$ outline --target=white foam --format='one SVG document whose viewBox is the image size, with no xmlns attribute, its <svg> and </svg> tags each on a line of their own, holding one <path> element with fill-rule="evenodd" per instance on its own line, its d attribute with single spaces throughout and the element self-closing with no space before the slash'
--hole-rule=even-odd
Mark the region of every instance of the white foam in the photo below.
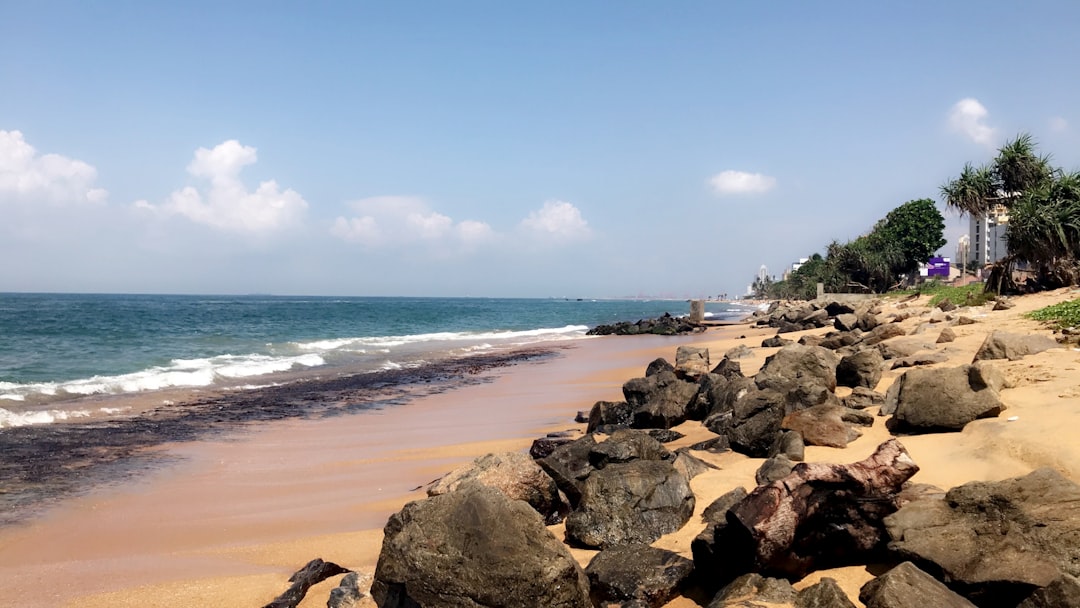
<svg viewBox="0 0 1080 608">
<path fill-rule="evenodd" d="M 295 343 L 296 348 L 306 351 L 326 352 L 336 350 L 366 353 L 366 348 L 389 349 L 409 344 L 468 341 L 492 342 L 497 341 L 507 344 L 522 344 L 539 341 L 582 338 L 589 327 L 582 325 L 568 325 L 560 328 L 542 328 L 529 330 L 509 331 L 463 332 L 440 332 L 395 336 L 363 337 Z M 363 347 L 358 351 L 354 347 Z"/>
<path fill-rule="evenodd" d="M 0 428 L 11 427 L 17 427 L 38 424 L 48 424 L 60 420 L 89 416 L 91 412 L 84 410 L 73 410 L 69 411 L 61 410 L 14 412 L 0 408 Z"/>
</svg>

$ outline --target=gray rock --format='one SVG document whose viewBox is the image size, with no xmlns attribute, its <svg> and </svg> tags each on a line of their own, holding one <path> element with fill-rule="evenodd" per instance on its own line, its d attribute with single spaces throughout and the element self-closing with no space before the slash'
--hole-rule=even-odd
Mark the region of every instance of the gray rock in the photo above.
<svg viewBox="0 0 1080 608">
<path fill-rule="evenodd" d="M 897 324 L 890 323 L 875 327 L 873 330 L 863 337 L 862 344 L 866 346 L 873 346 L 887 340 L 905 335 L 903 328 Z"/>
<path fill-rule="evenodd" d="M 872 390 L 876 387 L 881 377 L 884 366 L 884 360 L 879 350 L 867 348 L 841 359 L 836 369 L 836 380 L 838 385 L 850 387 L 864 387 Z"/>
<path fill-rule="evenodd" d="M 634 429 L 621 429 L 616 431 L 606 440 L 591 447 L 588 456 L 589 464 L 595 469 L 601 469 L 611 464 L 628 462 L 639 459 L 672 461 L 676 456 L 647 432 Z"/>
<path fill-rule="evenodd" d="M 534 607 L 587 608 L 591 607 L 586 576 L 569 551 L 545 526 L 540 516 L 522 501 L 511 500 L 497 490 L 470 483 L 454 492 L 410 503 L 388 520 L 371 592 L 379 608 L 427 608 Z"/>
<path fill-rule="evenodd" d="M 744 376 L 741 370 L 741 366 L 737 361 L 729 359 L 725 357 L 711 370 L 711 373 L 719 375 L 729 380 L 732 380 L 736 378 L 743 378 Z"/>
<path fill-rule="evenodd" d="M 787 457 L 783 455 L 779 455 L 774 457 L 766 459 L 759 469 L 755 472 L 755 482 L 760 485 L 771 483 L 787 477 L 791 473 L 795 463 Z"/>
<path fill-rule="evenodd" d="M 884 394 L 862 387 L 855 387 L 852 391 L 850 395 L 842 399 L 842 404 L 846 407 L 853 409 L 864 409 L 871 406 L 878 406 L 883 404 L 885 399 Z"/>
<path fill-rule="evenodd" d="M 885 520 L 892 542 L 889 546 L 904 558 L 932 565 L 947 584 L 981 606 L 1015 606 L 1041 587 L 1047 586 L 1063 575 L 1080 576 L 1080 544 L 1072 540 L 1080 537 L 1080 487 L 1052 469 L 1043 468 L 1021 477 L 995 482 L 973 482 L 951 489 L 943 500 L 923 499 L 910 502 Z"/>
<path fill-rule="evenodd" d="M 950 327 L 946 327 L 941 330 L 936 341 L 937 344 L 946 343 L 950 343 L 954 341 L 956 337 L 955 333 Z"/>
<path fill-rule="evenodd" d="M 591 433 L 601 426 L 607 425 L 628 426 L 632 422 L 633 416 L 633 407 L 624 401 L 615 402 L 605 401 L 597 401 L 590 411 L 588 418 L 587 433 Z"/>
<path fill-rule="evenodd" d="M 652 376 L 630 380 L 623 385 L 624 399 L 634 408 L 633 419 L 631 425 L 636 428 L 670 428 L 687 420 L 687 409 L 692 400 L 696 398 L 698 391 L 698 385 L 678 378 L 674 372 L 661 371 Z"/>
<path fill-rule="evenodd" d="M 688 448 L 680 448 L 677 452 L 672 465 L 689 480 L 711 469 L 717 469 L 718 467 L 704 461 L 689 453 Z"/>
<path fill-rule="evenodd" d="M 799 591 L 794 604 L 795 608 L 857 608 L 851 601 L 833 578 L 823 577 L 818 583 Z"/>
<path fill-rule="evenodd" d="M 744 606 L 760 606 L 765 603 L 772 604 L 782 604 L 794 602 L 796 595 L 795 590 L 787 580 L 775 578 L 767 578 L 755 573 L 749 573 L 737 578 L 722 589 L 709 604 L 707 608 L 730 608 Z"/>
<path fill-rule="evenodd" d="M 805 445 L 824 446 L 842 448 L 846 447 L 849 442 L 861 436 L 859 432 L 848 425 L 842 418 L 848 409 L 835 405 L 820 405 L 806 409 L 793 412 L 784 417 L 781 423 L 781 429 L 799 432 Z"/>
<path fill-rule="evenodd" d="M 361 591 L 359 583 L 359 575 L 355 572 L 351 572 L 342 577 L 339 585 L 330 591 L 327 608 L 357 608 L 361 599 L 365 598 L 365 594 Z"/>
<path fill-rule="evenodd" d="M 743 344 L 739 344 L 725 352 L 724 358 L 730 360 L 735 360 L 753 355 L 753 351 L 750 348 Z"/>
<path fill-rule="evenodd" d="M 722 495 L 705 508 L 701 516 L 703 521 L 707 523 L 711 523 L 726 522 L 726 514 L 732 507 L 748 495 L 746 489 L 740 486 Z"/>
<path fill-rule="evenodd" d="M 946 362 L 948 358 L 944 353 L 938 352 L 930 352 L 893 359 L 891 369 L 898 369 L 912 367 L 923 366 Z"/>
<path fill-rule="evenodd" d="M 537 511 L 548 525 L 561 522 L 568 509 L 560 497 L 556 483 L 530 456 L 520 452 L 507 452 L 498 454 L 488 454 L 452 471 L 427 489 L 428 496 L 436 496 L 455 491 L 465 483 L 477 483 L 498 490 L 509 498 L 524 501 Z"/>
<path fill-rule="evenodd" d="M 795 462 L 800 462 L 804 460 L 805 452 L 805 443 L 801 435 L 798 431 L 788 430 L 780 433 L 769 450 L 768 457 L 770 458 L 782 455 Z"/>
<path fill-rule="evenodd" d="M 663 357 L 660 357 L 650 362 L 646 369 L 645 375 L 646 377 L 655 375 L 662 371 L 668 371 L 675 372 L 675 367 Z"/>
<path fill-rule="evenodd" d="M 675 374 L 681 378 L 695 381 L 703 375 L 709 373 L 710 367 L 709 352 L 708 348 L 697 347 L 693 346 L 679 346 L 676 351 Z"/>
<path fill-rule="evenodd" d="M 764 339 L 760 345 L 764 348 L 782 347 L 786 345 L 794 343 L 792 340 L 788 340 L 777 335 Z"/>
<path fill-rule="evenodd" d="M 671 429 L 647 429 L 646 431 L 649 436 L 661 443 L 669 443 L 681 439 L 686 436 L 682 433 Z"/>
<path fill-rule="evenodd" d="M 590 463 L 590 453 L 597 443 L 593 435 L 586 435 L 581 438 L 556 448 L 549 456 L 537 460 L 537 464 L 554 480 L 557 486 L 567 497 L 572 507 L 577 505 L 581 495 L 581 486 L 593 469 Z"/>
<path fill-rule="evenodd" d="M 584 570 L 590 581 L 592 598 L 596 605 L 602 605 L 606 602 L 618 602 L 625 606 L 627 601 L 636 600 L 643 606 L 659 608 L 675 597 L 693 570 L 693 562 L 673 552 L 640 544 L 631 544 L 608 548 L 596 554 Z"/>
<path fill-rule="evenodd" d="M 755 384 L 762 389 L 771 389 L 786 393 L 801 384 L 814 384 L 823 386 L 831 391 L 836 389 L 836 369 L 838 362 L 836 355 L 830 351 L 821 347 L 793 344 L 784 347 L 771 356 L 767 358 L 761 370 L 755 377 Z"/>
<path fill-rule="evenodd" d="M 730 451 L 730 443 L 725 434 L 717 437 L 699 442 L 689 446 L 689 449 L 697 451 L 703 451 L 711 453 L 721 453 Z"/>
<path fill-rule="evenodd" d="M 1080 606 L 1080 579 L 1065 574 L 1046 586 L 1037 590 L 1020 604 L 1017 608 L 1075 608 Z"/>
<path fill-rule="evenodd" d="M 704 424 L 714 432 L 727 435 L 732 450 L 754 457 L 765 457 L 781 430 L 780 426 L 786 409 L 786 400 L 783 394 L 771 389 L 763 390 L 753 389 L 737 400 L 726 420 L 722 418 L 724 413 L 714 413 Z"/>
<path fill-rule="evenodd" d="M 566 533 L 569 540 L 582 546 L 605 548 L 616 545 L 634 543 L 652 543 L 664 534 L 678 530 L 688 521 L 694 510 L 695 499 L 685 475 L 667 461 L 634 460 L 630 462 L 610 465 L 589 475 L 582 487 L 582 495 L 578 507 L 566 518 Z"/>
<path fill-rule="evenodd" d="M 834 320 L 834 326 L 837 330 L 844 331 L 850 331 L 858 327 L 858 318 L 855 314 L 849 313 L 837 314 Z"/>
<path fill-rule="evenodd" d="M 867 608 L 976 608 L 976 606 L 909 562 L 905 562 L 878 577 L 868 582 L 861 588 L 859 598 Z"/>
<path fill-rule="evenodd" d="M 999 331 L 993 331 L 985 340 L 974 357 L 974 361 L 986 360 L 1005 359 L 1016 361 L 1028 355 L 1035 354 L 1059 346 L 1052 337 L 1038 334 L 1015 334 Z"/>
<path fill-rule="evenodd" d="M 886 405 L 882 407 L 882 412 L 892 412 L 893 416 L 887 423 L 890 429 L 897 432 L 936 432 L 962 429 L 968 423 L 976 419 L 996 416 L 1006 409 L 997 392 L 1003 383 L 1002 375 L 990 363 L 980 362 L 975 364 L 949 368 L 913 369 L 906 372 L 897 379 L 887 392 Z"/>
</svg>

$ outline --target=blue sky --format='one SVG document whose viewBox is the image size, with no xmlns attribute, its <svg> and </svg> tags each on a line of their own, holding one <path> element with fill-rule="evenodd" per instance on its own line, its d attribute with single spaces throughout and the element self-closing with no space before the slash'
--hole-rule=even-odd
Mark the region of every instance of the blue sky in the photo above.
<svg viewBox="0 0 1080 608">
<path fill-rule="evenodd" d="M 1059 166 L 1079 168 L 1080 82 L 1073 77 L 1080 52 L 1080 4 L 1070 2 L 834 3 L 775 2 L 385 2 L 42 2 L 6 3 L 0 28 L 0 291 L 605 297 L 645 294 L 677 297 L 741 293 L 763 263 L 773 272 L 835 240 L 851 240 L 906 200 L 930 197 L 968 161 L 985 162 L 1008 137 L 1031 132 Z M 947 213 L 949 254 L 966 223 Z"/>
</svg>

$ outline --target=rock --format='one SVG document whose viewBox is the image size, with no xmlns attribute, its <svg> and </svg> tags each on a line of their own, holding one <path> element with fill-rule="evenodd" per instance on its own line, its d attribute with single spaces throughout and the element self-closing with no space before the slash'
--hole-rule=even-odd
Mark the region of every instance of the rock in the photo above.
<svg viewBox="0 0 1080 608">
<path fill-rule="evenodd" d="M 646 431 L 649 436 L 661 443 L 669 443 L 685 437 L 683 433 L 670 429 L 647 429 Z"/>
<path fill-rule="evenodd" d="M 728 380 L 732 380 L 736 378 L 743 378 L 744 376 L 741 370 L 741 366 L 738 362 L 724 357 L 711 371 L 711 373 L 721 376 Z"/>
<path fill-rule="evenodd" d="M 719 375 L 710 375 L 702 379 L 701 387 L 695 407 L 708 407 L 708 417 L 721 412 L 731 412 L 734 408 L 735 404 L 756 386 L 752 378 L 736 378 L 726 381 Z"/>
<path fill-rule="evenodd" d="M 955 325 L 968 325 L 976 323 L 976 321 L 969 317 L 961 315 L 957 317 L 955 321 Z"/>
<path fill-rule="evenodd" d="M 880 380 L 884 366 L 884 360 L 880 352 L 875 349 L 863 349 L 851 355 L 842 358 L 836 369 L 836 381 L 838 385 L 850 387 L 864 387 L 870 389 L 874 389 Z"/>
<path fill-rule="evenodd" d="M 694 510 L 695 498 L 690 489 L 687 478 L 670 463 L 665 461 L 634 460 L 630 462 L 610 465 L 589 475 L 582 487 L 581 499 L 576 510 L 566 518 L 566 536 L 571 542 L 587 547 L 605 548 L 628 543 L 652 543 L 663 535 L 678 530 L 688 521 Z"/>
<path fill-rule="evenodd" d="M 676 451 L 676 456 L 673 462 L 674 467 L 689 480 L 711 469 L 717 469 L 718 467 L 704 461 L 689 453 L 688 448 L 681 448 Z"/>
<path fill-rule="evenodd" d="M 788 430 L 780 433 L 770 448 L 768 455 L 769 458 L 782 455 L 793 461 L 800 462 L 804 460 L 805 450 L 805 443 L 801 434 L 798 431 Z"/>
<path fill-rule="evenodd" d="M 1080 579 L 1064 574 L 1045 587 L 1038 589 L 1021 603 L 1017 608 L 1075 608 L 1080 606 Z"/>
<path fill-rule="evenodd" d="M 891 323 L 878 326 L 863 337 L 862 344 L 866 346 L 873 346 L 887 340 L 905 335 L 904 329 L 900 325 Z"/>
<path fill-rule="evenodd" d="M 518 452 L 506 452 L 498 454 L 488 454 L 452 471 L 426 490 L 429 496 L 436 496 L 455 491 L 465 483 L 477 483 L 498 490 L 509 498 L 526 502 L 540 514 L 548 525 L 561 522 L 568 509 L 560 497 L 558 488 L 554 480 L 528 455 Z"/>
<path fill-rule="evenodd" d="M 577 438 L 569 436 L 554 436 L 550 435 L 533 440 L 529 453 L 532 458 L 539 459 L 549 456 L 554 450 L 563 445 L 570 443 Z"/>
<path fill-rule="evenodd" d="M 784 417 L 780 427 L 785 430 L 798 431 L 806 445 L 823 446 L 841 448 L 846 447 L 849 442 L 861 436 L 859 432 L 851 428 L 843 419 L 846 408 L 834 405 L 821 405 L 793 412 Z"/>
<path fill-rule="evenodd" d="M 884 359 L 887 360 L 909 356 L 919 351 L 924 349 L 924 345 L 909 340 L 904 341 L 895 341 L 888 343 L 880 343 L 873 346 L 880 351 Z"/>
<path fill-rule="evenodd" d="M 1052 337 L 1036 334 L 1015 334 L 994 330 L 985 340 L 974 357 L 974 361 L 986 360 L 1005 359 L 1016 361 L 1028 355 L 1035 354 L 1059 346 Z"/>
<path fill-rule="evenodd" d="M 948 361 L 948 357 L 943 353 L 934 351 L 936 352 L 917 354 L 895 359 L 894 359 L 890 368 L 897 369 L 929 365 Z"/>
<path fill-rule="evenodd" d="M 730 360 L 735 360 L 749 356 L 753 354 L 752 350 L 744 344 L 739 345 L 734 347 L 725 352 L 724 358 Z"/>
<path fill-rule="evenodd" d="M 823 309 L 818 309 L 804 316 L 799 322 L 806 326 L 817 327 L 823 327 L 827 325 L 830 317 L 827 311 Z"/>
<path fill-rule="evenodd" d="M 659 318 L 640 320 L 635 323 L 623 322 L 612 324 L 599 325 L 589 330 L 586 335 L 636 335 L 641 334 L 676 335 L 692 333 L 702 331 L 703 327 L 690 321 L 685 317 L 672 317 L 668 312 Z"/>
<path fill-rule="evenodd" d="M 777 481 L 786 477 L 790 474 L 795 463 L 787 457 L 783 455 L 779 455 L 774 457 L 766 459 L 759 469 L 755 472 L 755 482 L 760 485 L 771 483 Z"/>
<path fill-rule="evenodd" d="M 910 562 L 904 562 L 878 577 L 866 583 L 860 590 L 859 599 L 868 608 L 977 608 L 972 603 L 948 589 L 945 585 Z"/>
<path fill-rule="evenodd" d="M 1080 487 L 1051 468 L 1042 468 L 1024 476 L 996 482 L 973 482 L 951 489 L 942 500 L 924 499 L 911 502 L 885 520 L 892 542 L 890 547 L 903 558 L 931 564 L 949 586 L 983 607 L 1015 606 L 1041 587 L 1046 587 L 1064 574 L 1080 576 L 1080 545 L 1072 540 L 1080 537 Z"/>
<path fill-rule="evenodd" d="M 702 520 L 707 523 L 713 523 L 726 522 L 726 515 L 729 510 L 748 495 L 746 489 L 740 486 L 722 495 L 705 508 L 701 516 Z"/>
<path fill-rule="evenodd" d="M 798 463 L 787 478 L 758 488 L 729 511 L 727 527 L 717 529 L 716 543 L 739 555 L 727 559 L 741 563 L 744 569 L 798 579 L 813 570 L 870 559 L 882 550 L 887 539 L 882 520 L 897 509 L 896 498 L 902 486 L 918 469 L 901 444 L 893 439 L 882 444 L 865 460 L 847 465 L 816 463 Z"/>
<path fill-rule="evenodd" d="M 663 357 L 660 357 L 650 362 L 646 369 L 645 376 L 647 377 L 655 375 L 662 371 L 668 371 L 675 372 L 675 367 Z"/>
<path fill-rule="evenodd" d="M 980 362 L 975 364 L 949 368 L 915 369 L 907 371 L 895 380 L 886 395 L 886 402 L 881 411 L 894 414 L 887 424 L 889 429 L 895 432 L 925 432 L 958 431 L 975 419 L 996 416 L 1007 408 L 1001 401 L 998 392 L 1004 381 L 1000 373 L 990 363 Z"/>
<path fill-rule="evenodd" d="M 732 449 L 752 457 L 765 457 L 780 431 L 780 427 L 786 407 L 784 395 L 777 391 L 756 389 L 748 392 L 741 398 L 737 400 L 726 425 L 717 420 L 723 413 L 711 415 L 704 424 L 710 429 L 719 434 L 726 434 Z"/>
<path fill-rule="evenodd" d="M 797 343 L 804 346 L 820 346 L 821 340 L 822 342 L 822 337 L 817 335 L 804 335 L 800 337 Z M 798 331 L 797 329 L 791 331 Z"/>
<path fill-rule="evenodd" d="M 957 309 L 958 308 L 948 297 L 939 302 L 937 308 L 944 312 L 949 312 Z"/>
<path fill-rule="evenodd" d="M 339 585 L 330 591 L 327 608 L 357 608 L 361 599 L 365 598 L 365 594 L 360 590 L 359 577 L 356 572 L 351 572 L 342 577 Z"/>
<path fill-rule="evenodd" d="M 841 419 L 846 423 L 854 424 L 866 427 L 872 427 L 874 423 L 874 416 L 870 413 L 855 409 L 847 408 L 846 407 L 841 409 Z"/>
<path fill-rule="evenodd" d="M 856 608 L 841 588 L 835 579 L 827 577 L 822 577 L 819 582 L 798 592 L 795 602 L 795 608 Z"/>
<path fill-rule="evenodd" d="M 767 578 L 755 573 L 750 573 L 739 577 L 723 588 L 708 605 L 707 608 L 751 607 L 762 606 L 766 604 L 780 604 L 791 603 L 795 600 L 796 594 L 795 590 L 787 580 L 775 578 Z"/>
<path fill-rule="evenodd" d="M 822 337 L 818 345 L 829 350 L 837 350 L 858 344 L 863 338 L 860 330 L 845 332 L 831 332 Z"/>
<path fill-rule="evenodd" d="M 588 417 L 589 413 L 584 411 L 579 410 L 574 418 L 574 422 L 579 423 L 588 423 Z"/>
<path fill-rule="evenodd" d="M 880 322 L 875 315 L 868 312 L 859 314 L 856 326 L 860 330 L 868 332 L 874 329 L 880 325 Z"/>
<path fill-rule="evenodd" d="M 592 598 L 596 606 L 608 602 L 624 602 L 637 599 L 644 606 L 655 608 L 662 606 L 675 597 L 693 570 L 693 562 L 673 552 L 640 544 L 630 544 L 605 549 L 596 554 L 584 570 L 590 582 Z"/>
<path fill-rule="evenodd" d="M 884 395 L 878 392 L 862 387 L 855 387 L 849 395 L 841 400 L 843 406 L 853 409 L 863 409 L 867 407 L 881 405 L 884 403 Z"/>
<path fill-rule="evenodd" d="M 850 331 L 856 329 L 858 326 L 858 318 L 855 314 L 849 313 L 835 315 L 834 326 L 837 330 L 844 331 Z"/>
<path fill-rule="evenodd" d="M 709 373 L 710 364 L 708 348 L 689 346 L 678 346 L 676 353 L 675 373 L 679 378 L 695 381 L 703 375 Z"/>
<path fill-rule="evenodd" d="M 295 608 L 304 598 L 310 588 L 326 579 L 336 575 L 349 572 L 350 571 L 332 562 L 326 562 L 319 558 L 316 558 L 307 563 L 304 567 L 292 575 L 288 581 L 293 584 L 283 593 L 263 608 Z"/>
<path fill-rule="evenodd" d="M 549 456 L 537 460 L 537 464 L 554 480 L 557 486 L 567 497 L 572 508 L 577 505 L 581 495 L 581 486 L 585 478 L 592 472 L 593 468 L 590 462 L 590 453 L 597 443 L 593 435 L 586 435 L 581 438 L 556 448 Z"/>
<path fill-rule="evenodd" d="M 992 311 L 998 311 L 1007 310 L 1015 307 L 1015 303 L 1005 299 L 999 298 L 993 302 Z"/>
<path fill-rule="evenodd" d="M 822 347 L 793 344 L 784 347 L 766 359 L 761 371 L 755 376 L 755 384 L 762 389 L 771 389 L 786 393 L 801 384 L 814 384 L 824 386 L 830 391 L 836 389 L 836 369 L 838 362 L 836 355 Z"/>
<path fill-rule="evenodd" d="M 523 502 L 512 500 L 495 490 L 469 483 L 455 492 L 407 504 L 401 511 L 391 516 L 384 530 L 384 539 L 370 593 L 380 608 L 446 607 L 454 608 L 558 606 L 568 608 L 588 608 L 591 604 L 585 574 L 564 545 L 546 528 L 540 516 Z"/>
<path fill-rule="evenodd" d="M 697 396 L 698 384 L 679 379 L 674 372 L 662 371 L 650 377 L 633 379 L 623 384 L 623 393 L 626 401 L 633 409 L 633 419 L 631 425 L 636 428 L 668 428 L 678 425 L 686 420 L 688 404 Z"/>
<path fill-rule="evenodd" d="M 729 441 L 725 434 L 711 439 L 705 440 L 689 446 L 689 449 L 699 451 L 704 451 L 712 453 L 720 453 L 730 451 L 730 446 Z"/>
<path fill-rule="evenodd" d="M 928 320 L 929 324 L 934 324 L 941 323 L 946 321 L 946 316 L 945 312 L 939 309 L 935 308 L 930 313 Z"/>
<path fill-rule="evenodd" d="M 628 426 L 632 422 L 633 416 L 633 407 L 625 401 L 614 402 L 606 401 L 597 401 L 593 406 L 588 417 L 587 433 L 595 432 L 599 427 L 605 425 Z"/>
<path fill-rule="evenodd" d="M 767 348 L 778 347 L 782 347 L 786 345 L 794 343 L 794 341 L 783 338 L 778 335 L 768 338 L 764 339 L 761 344 L 762 347 Z"/>
<path fill-rule="evenodd" d="M 649 434 L 643 431 L 634 429 L 621 429 L 616 431 L 606 440 L 593 446 L 588 453 L 588 460 L 593 469 L 602 469 L 611 464 L 628 462 L 640 459 L 644 460 L 669 461 L 674 460 L 675 455 Z"/>
<path fill-rule="evenodd" d="M 956 337 L 955 333 L 950 327 L 946 327 L 941 330 L 936 341 L 936 343 L 940 344 L 945 343 L 950 343 L 954 341 Z"/>
<path fill-rule="evenodd" d="M 856 309 L 849 303 L 834 300 L 826 303 L 825 308 L 828 314 L 835 317 L 844 314 L 852 314 L 856 312 Z"/>
</svg>

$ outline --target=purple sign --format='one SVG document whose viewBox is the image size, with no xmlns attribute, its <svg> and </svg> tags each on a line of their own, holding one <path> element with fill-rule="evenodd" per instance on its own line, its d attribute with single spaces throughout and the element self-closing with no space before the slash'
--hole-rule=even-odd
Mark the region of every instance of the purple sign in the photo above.
<svg viewBox="0 0 1080 608">
<path fill-rule="evenodd" d="M 931 257 L 927 263 L 927 276 L 932 277 L 949 277 L 950 271 L 950 263 L 948 259 L 941 257 Z"/>
</svg>

